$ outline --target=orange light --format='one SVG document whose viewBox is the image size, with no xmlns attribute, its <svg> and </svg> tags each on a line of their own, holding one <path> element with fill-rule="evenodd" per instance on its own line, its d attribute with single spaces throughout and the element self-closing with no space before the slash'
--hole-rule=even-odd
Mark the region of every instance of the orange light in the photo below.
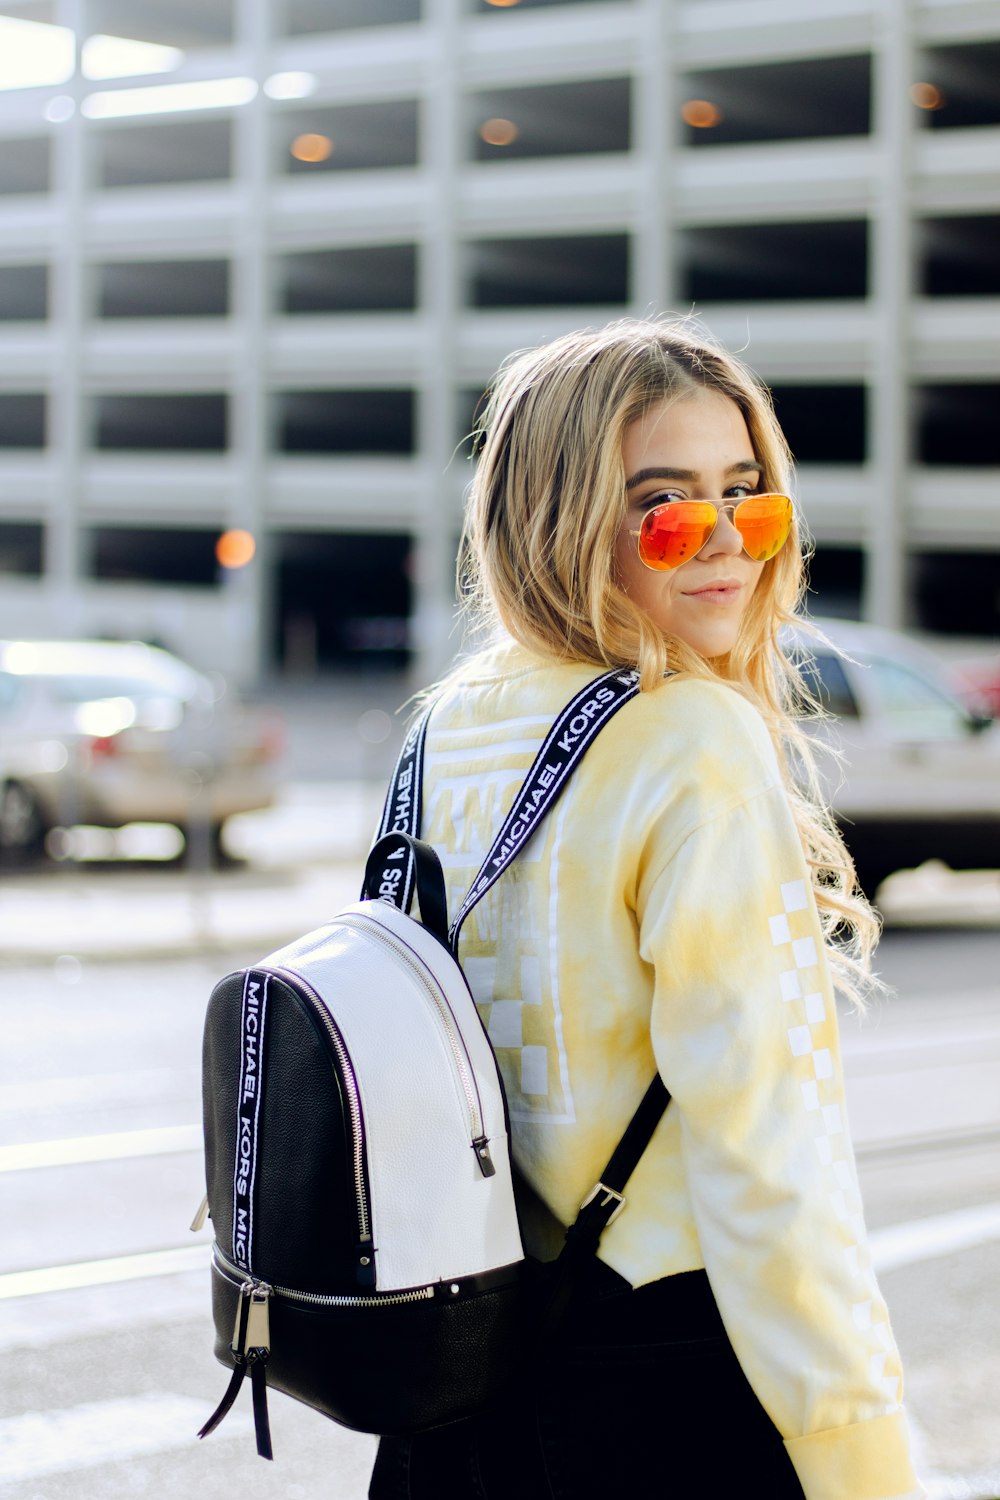
<svg viewBox="0 0 1000 1500">
<path fill-rule="evenodd" d="M 919 82 L 911 85 L 910 94 L 912 102 L 918 107 L 925 110 L 937 110 L 943 108 L 946 101 L 943 93 L 936 85 L 926 82 Z"/>
<path fill-rule="evenodd" d="M 723 118 L 723 111 L 710 101 L 696 99 L 686 101 L 681 108 L 681 114 L 685 123 L 694 128 L 711 128 L 719 124 Z"/>
<path fill-rule="evenodd" d="M 216 541 L 215 552 L 216 558 L 220 566 L 227 569 L 238 569 L 249 563 L 255 555 L 256 543 L 252 534 L 246 530 L 234 529 L 222 533 Z"/>
<path fill-rule="evenodd" d="M 290 147 L 290 154 L 297 160 L 312 164 L 323 162 L 331 156 L 334 150 L 334 142 L 327 136 L 316 133 L 304 133 L 294 139 Z"/>
<path fill-rule="evenodd" d="M 486 0 L 486 3 L 497 8 L 506 8 L 514 6 L 521 2 L 520 0 Z"/>
<path fill-rule="evenodd" d="M 519 136 L 519 129 L 513 121 L 500 117 L 494 117 L 484 121 L 479 130 L 479 135 L 484 142 L 493 146 L 502 147 L 510 145 Z"/>
</svg>

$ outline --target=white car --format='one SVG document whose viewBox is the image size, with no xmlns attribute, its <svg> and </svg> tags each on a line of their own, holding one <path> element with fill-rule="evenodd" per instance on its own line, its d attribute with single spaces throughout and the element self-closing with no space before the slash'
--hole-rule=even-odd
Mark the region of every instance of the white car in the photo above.
<svg viewBox="0 0 1000 1500">
<path fill-rule="evenodd" d="M 992 868 L 1000 866 L 1000 723 L 970 711 L 950 687 L 947 675 L 932 654 L 899 632 L 843 621 L 817 620 L 837 652 L 804 634 L 797 639 L 806 656 L 804 671 L 835 720 L 818 731 L 821 743 L 840 747 L 842 763 L 820 750 L 820 773 L 857 864 L 862 885 L 871 895 L 879 881 L 894 870 L 937 858 L 956 868 Z"/>
<path fill-rule="evenodd" d="M 183 830 L 195 824 L 207 827 L 217 847 L 227 817 L 268 806 L 274 801 L 276 760 L 280 747 L 280 727 L 273 718 L 245 707 L 223 684 L 199 673 L 168 652 L 140 643 L 93 641 L 1 641 L 0 646 L 0 857 L 9 861 L 40 853 L 52 828 L 84 824 L 115 828 L 131 823 L 171 823 Z"/>
</svg>

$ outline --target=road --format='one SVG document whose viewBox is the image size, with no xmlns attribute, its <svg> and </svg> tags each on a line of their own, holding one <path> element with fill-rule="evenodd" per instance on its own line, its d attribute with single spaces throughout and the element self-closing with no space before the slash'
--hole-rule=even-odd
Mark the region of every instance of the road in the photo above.
<svg viewBox="0 0 1000 1500">
<path fill-rule="evenodd" d="M 256 1459 L 245 1404 L 202 1446 L 192 1436 L 221 1396 L 226 1376 L 212 1358 L 204 1263 L 209 1235 L 186 1229 L 202 1193 L 199 1146 L 199 1040 L 204 1003 L 216 977 L 259 951 L 251 935 L 220 951 L 141 954 L 112 962 L 104 950 L 141 929 L 143 908 L 173 881 L 185 902 L 196 901 L 180 874 L 94 872 L 39 877 L 0 888 L 27 933 L 29 910 L 70 911 L 64 889 L 104 941 L 6 962 L 0 987 L 0 1171 L 5 1209 L 0 1271 L 0 1491 L 1 1500 L 117 1500 L 140 1495 L 179 1500 L 196 1490 L 202 1500 L 226 1496 L 360 1500 L 365 1494 L 374 1440 L 345 1432 L 282 1397 L 273 1398 L 274 1465 Z M 996 1295 L 1000 1118 L 1000 927 L 979 930 L 891 931 L 883 942 L 881 970 L 898 991 L 863 1022 L 843 1017 L 845 1066 L 869 1224 L 907 1374 L 908 1400 L 937 1498 L 1000 1496 L 1000 1442 L 993 1394 L 1000 1383 L 1000 1311 Z M 316 866 L 314 897 L 355 881 L 355 871 Z M 265 875 L 236 871 L 233 880 L 268 900 Z M 269 899 L 300 908 L 302 898 L 286 885 Z M 218 884 L 201 897 L 224 911 Z"/>
</svg>

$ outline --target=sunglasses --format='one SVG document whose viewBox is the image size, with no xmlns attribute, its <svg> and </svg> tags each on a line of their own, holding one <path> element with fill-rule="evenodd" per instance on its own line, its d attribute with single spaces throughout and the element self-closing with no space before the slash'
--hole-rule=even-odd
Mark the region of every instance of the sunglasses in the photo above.
<svg viewBox="0 0 1000 1500">
<path fill-rule="evenodd" d="M 741 536 L 745 552 L 755 562 L 764 562 L 775 556 L 787 540 L 792 524 L 793 508 L 791 498 L 781 494 L 752 495 L 733 505 L 689 500 L 671 501 L 654 507 L 645 514 L 639 529 L 630 531 L 638 540 L 638 552 L 641 562 L 653 570 L 664 571 L 675 569 L 696 556 L 713 534 L 722 510 L 730 511 L 732 523 Z"/>
</svg>

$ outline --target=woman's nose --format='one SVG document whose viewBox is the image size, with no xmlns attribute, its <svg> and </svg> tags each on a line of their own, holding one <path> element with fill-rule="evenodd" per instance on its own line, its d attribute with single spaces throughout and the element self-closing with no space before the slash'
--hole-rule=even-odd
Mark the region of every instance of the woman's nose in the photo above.
<svg viewBox="0 0 1000 1500">
<path fill-rule="evenodd" d="M 731 506 L 719 509 L 717 523 L 711 535 L 698 555 L 703 559 L 716 555 L 738 556 L 743 550 L 743 539 L 733 522 Z"/>
</svg>

